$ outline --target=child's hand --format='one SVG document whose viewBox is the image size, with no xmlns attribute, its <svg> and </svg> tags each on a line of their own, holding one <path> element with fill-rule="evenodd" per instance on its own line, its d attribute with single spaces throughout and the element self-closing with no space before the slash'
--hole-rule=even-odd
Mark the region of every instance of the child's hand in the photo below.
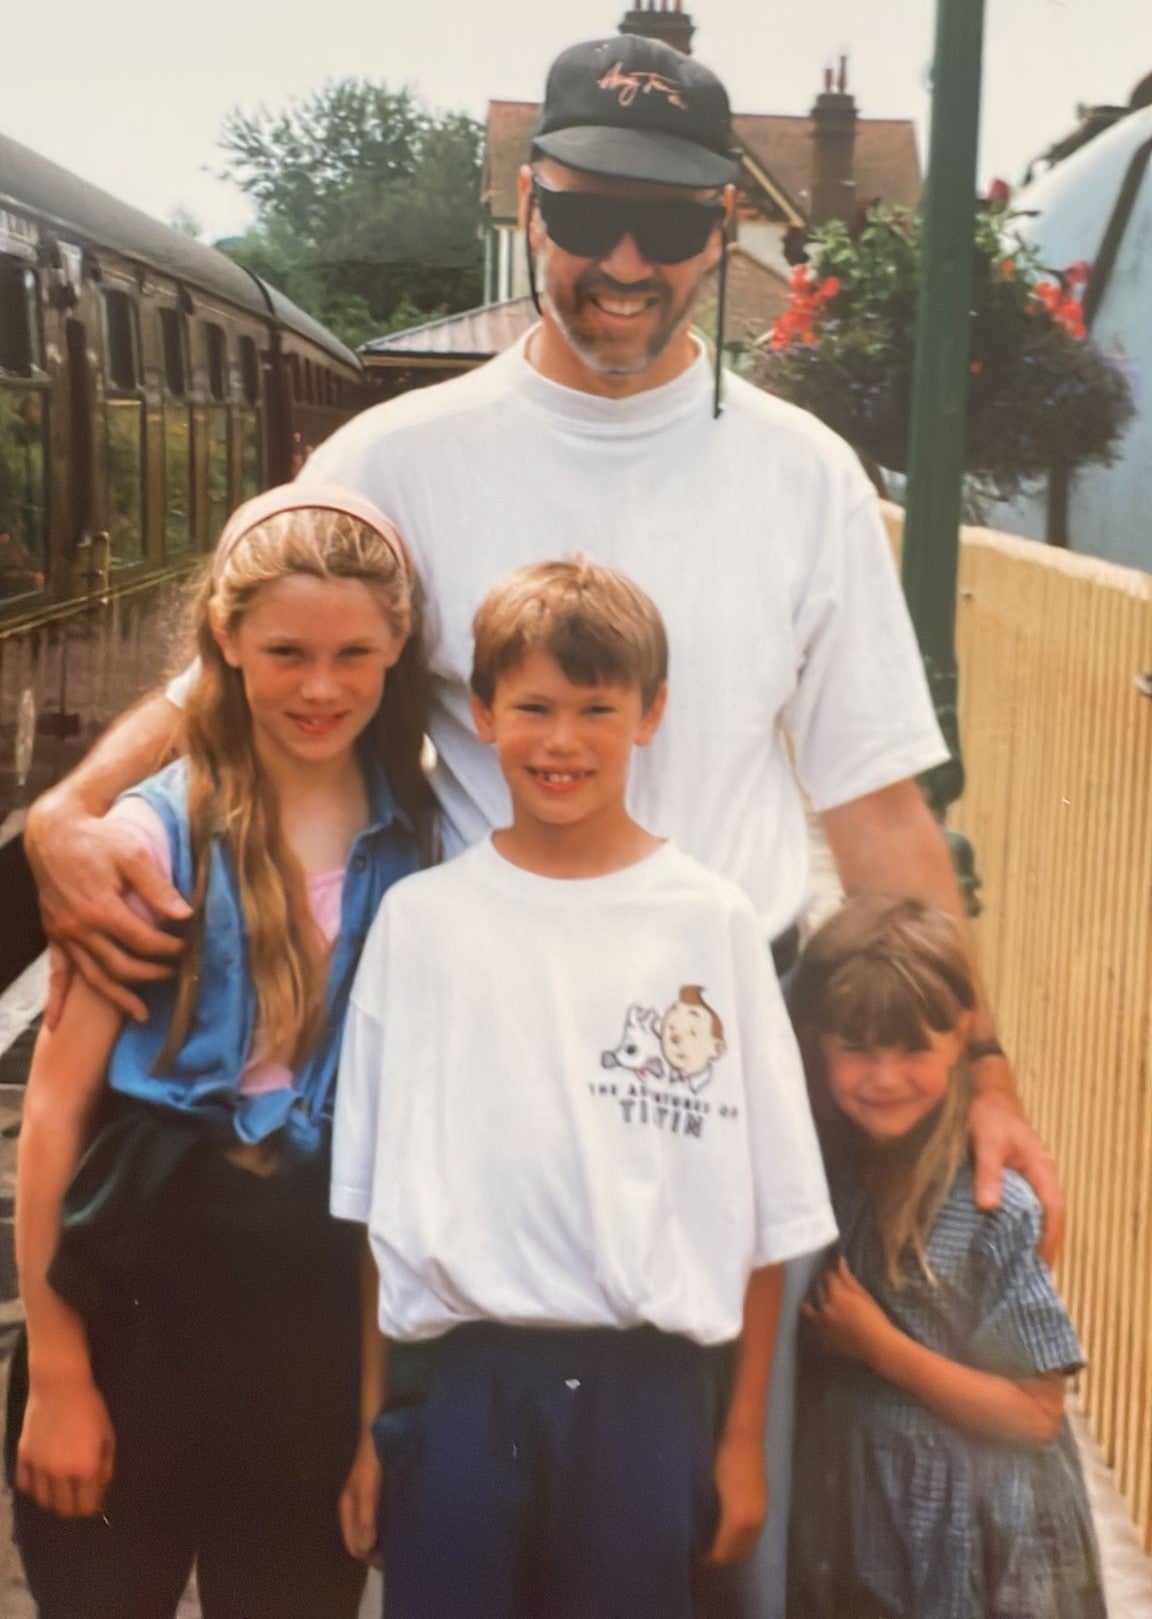
<svg viewBox="0 0 1152 1619">
<path fill-rule="evenodd" d="M 93 1380 L 80 1376 L 43 1389 L 32 1382 L 17 1452 L 16 1487 L 45 1509 L 66 1517 L 95 1516 L 100 1510 L 114 1471 L 115 1437 L 105 1403 Z"/>
<path fill-rule="evenodd" d="M 714 1478 L 719 1500 L 719 1517 L 715 1535 L 706 1557 L 707 1562 L 714 1565 L 731 1563 L 748 1556 L 754 1547 L 768 1511 L 768 1489 L 764 1470 L 762 1441 L 759 1435 L 741 1435 L 721 1438 L 714 1464 Z"/>
<path fill-rule="evenodd" d="M 879 1305 L 851 1273 L 842 1257 L 838 1264 L 825 1272 L 818 1285 L 815 1302 L 801 1304 L 801 1313 L 818 1342 L 825 1350 L 847 1357 L 868 1361 L 891 1329 L 891 1323 Z"/>
<path fill-rule="evenodd" d="M 339 1514 L 343 1542 L 350 1555 L 362 1561 L 372 1562 L 378 1535 L 378 1517 L 382 1475 L 371 1432 L 367 1431 L 363 1435 L 339 1501 Z"/>
</svg>

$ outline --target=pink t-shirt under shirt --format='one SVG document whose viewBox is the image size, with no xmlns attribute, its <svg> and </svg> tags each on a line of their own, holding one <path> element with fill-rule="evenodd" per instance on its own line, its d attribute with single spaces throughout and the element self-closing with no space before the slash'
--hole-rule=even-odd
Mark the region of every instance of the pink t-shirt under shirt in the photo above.
<svg viewBox="0 0 1152 1619">
<path fill-rule="evenodd" d="M 146 801 L 135 795 L 118 800 L 108 814 L 138 834 L 158 867 L 170 881 L 172 872 L 171 851 L 166 830 L 159 816 Z M 345 868 L 307 877 L 307 892 L 311 912 L 326 945 L 332 946 L 339 930 Z M 252 1056 L 241 1073 L 238 1090 L 247 1095 L 258 1094 L 292 1086 L 292 1072 L 286 1065 L 260 1057 L 260 1033 L 257 1029 Z M 135 902 L 152 921 L 154 915 L 134 896 Z"/>
</svg>

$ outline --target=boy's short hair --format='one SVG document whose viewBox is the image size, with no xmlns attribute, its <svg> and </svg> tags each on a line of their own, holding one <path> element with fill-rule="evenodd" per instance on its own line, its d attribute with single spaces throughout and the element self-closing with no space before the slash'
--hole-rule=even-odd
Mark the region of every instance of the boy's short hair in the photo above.
<svg viewBox="0 0 1152 1619">
<path fill-rule="evenodd" d="M 535 649 L 554 657 L 567 679 L 582 687 L 599 684 L 639 686 L 645 711 L 652 705 L 667 677 L 668 647 L 665 625 L 652 599 L 632 580 L 583 556 L 569 560 L 539 563 L 519 569 L 496 584 L 482 602 L 473 620 L 474 646 L 471 686 L 478 699 L 490 706 L 500 676 L 521 663 Z"/>
</svg>

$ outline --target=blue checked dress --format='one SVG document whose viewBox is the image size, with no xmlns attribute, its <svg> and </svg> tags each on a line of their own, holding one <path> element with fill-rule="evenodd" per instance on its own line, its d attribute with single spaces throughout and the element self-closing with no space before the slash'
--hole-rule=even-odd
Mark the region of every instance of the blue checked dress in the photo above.
<svg viewBox="0 0 1152 1619">
<path fill-rule="evenodd" d="M 789 1619 L 1102 1619 L 1105 1614 L 1097 1548 L 1079 1460 L 1067 1422 L 1051 1443 L 1033 1445 L 987 1440 L 963 1432 L 856 1362 L 821 1353 L 808 1341 L 801 1350 L 789 1579 Z M 938 1216 L 927 1247 L 936 1286 L 911 1262 L 900 1290 L 888 1283 L 871 1205 L 858 1184 L 833 1191 L 843 1251 L 850 1269 L 902 1330 L 923 1345 L 965 1365 L 1015 1379 L 1082 1367 L 1081 1347 L 1046 1267 L 1035 1254 L 1042 1216 L 1034 1194 L 1016 1174 L 1006 1175 L 1002 1209 L 984 1214 L 974 1205 L 972 1170 L 961 1169 Z"/>
</svg>

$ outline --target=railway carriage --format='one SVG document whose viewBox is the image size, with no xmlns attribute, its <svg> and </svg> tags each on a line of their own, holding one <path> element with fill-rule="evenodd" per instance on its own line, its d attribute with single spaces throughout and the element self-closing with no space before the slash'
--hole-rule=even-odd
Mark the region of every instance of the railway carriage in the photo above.
<svg viewBox="0 0 1152 1619">
<path fill-rule="evenodd" d="M 70 767 L 109 720 L 158 679 L 180 651 L 176 631 L 181 585 L 213 542 L 231 506 L 267 485 L 290 478 L 310 449 L 365 402 L 359 357 L 282 295 L 217 251 L 182 236 L 0 134 L 0 887 L 5 916 L 0 933 L 0 986 L 7 982 L 39 945 L 36 909 L 18 838 L 27 804 Z"/>
</svg>

